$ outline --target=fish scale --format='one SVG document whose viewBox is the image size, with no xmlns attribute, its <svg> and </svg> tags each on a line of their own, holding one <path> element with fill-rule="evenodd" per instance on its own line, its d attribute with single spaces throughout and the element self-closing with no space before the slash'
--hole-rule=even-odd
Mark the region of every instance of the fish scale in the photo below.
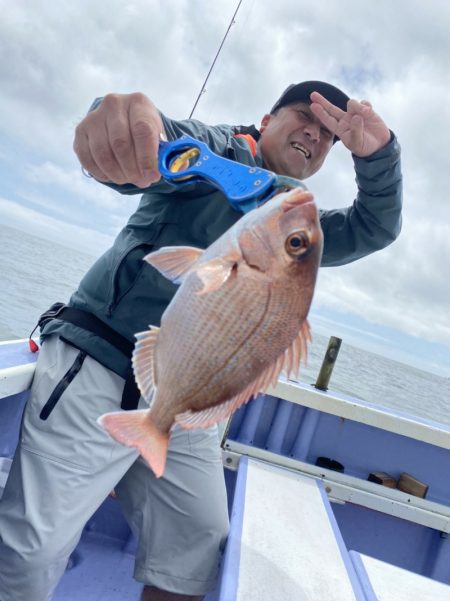
<svg viewBox="0 0 450 601">
<path fill-rule="evenodd" d="M 173 400 L 174 405 L 179 411 L 183 411 L 183 398 L 192 396 L 192 390 L 204 388 L 220 367 L 226 365 L 228 356 L 236 355 L 236 349 L 242 345 L 263 317 L 265 308 L 264 296 L 255 290 L 252 282 L 247 282 L 237 290 L 231 283 L 219 291 L 204 298 L 195 296 L 199 288 L 197 278 L 193 275 L 177 301 L 185 305 L 185 314 L 189 314 L 189 320 L 184 319 L 180 313 L 171 326 L 180 333 L 177 338 L 168 337 L 167 342 L 162 334 L 158 343 L 157 370 L 161 364 L 161 378 L 164 382 L 164 387 L 160 386 L 157 392 L 163 396 L 170 395 L 172 390 L 177 389 L 177 398 Z M 204 402 L 206 396 L 212 404 L 219 391 L 223 397 L 223 384 L 217 383 L 215 389 L 211 389 L 211 383 L 195 401 L 195 406 Z M 242 294 L 248 296 L 244 312 L 237 321 L 236 316 L 237 308 L 242 304 Z M 175 383 L 181 373 L 186 374 L 181 383 Z M 193 362 L 199 367 L 194 374 L 190 368 Z M 167 320 L 171 320 L 171 313 L 167 312 Z M 222 336 L 225 330 L 226 337 Z"/>
</svg>

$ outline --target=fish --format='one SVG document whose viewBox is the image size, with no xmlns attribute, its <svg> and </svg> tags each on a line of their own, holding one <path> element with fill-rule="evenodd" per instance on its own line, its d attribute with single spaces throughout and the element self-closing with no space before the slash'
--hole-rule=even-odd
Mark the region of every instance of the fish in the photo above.
<svg viewBox="0 0 450 601">
<path fill-rule="evenodd" d="M 164 472 L 171 429 L 177 424 L 186 429 L 206 428 L 227 418 L 254 396 L 276 383 L 281 372 L 298 373 L 301 360 L 305 361 L 311 336 L 307 316 L 313 297 L 323 246 L 323 237 L 316 205 L 312 194 L 299 187 L 278 194 L 263 205 L 247 213 L 205 250 L 186 246 L 164 247 L 147 255 L 144 260 L 179 287 L 162 316 L 160 327 L 152 326 L 146 331 L 137 333 L 132 363 L 137 386 L 150 408 L 106 413 L 97 421 L 115 440 L 138 451 L 159 479 Z"/>
</svg>

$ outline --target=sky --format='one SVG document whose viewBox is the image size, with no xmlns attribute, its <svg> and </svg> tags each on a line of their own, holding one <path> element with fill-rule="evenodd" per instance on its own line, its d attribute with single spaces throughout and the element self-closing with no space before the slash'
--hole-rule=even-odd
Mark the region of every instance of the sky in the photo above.
<svg viewBox="0 0 450 601">
<path fill-rule="evenodd" d="M 341 337 L 345 342 L 450 378 L 450 202 L 448 193 L 450 114 L 450 3 L 446 0 L 331 0 L 314 2 L 299 0 L 244 0 L 193 116 L 207 123 L 258 124 L 288 84 L 310 79 L 330 81 L 358 100 L 367 99 L 401 141 L 404 184 L 403 230 L 397 241 L 386 249 L 347 266 L 321 269 L 310 316 L 314 332 Z M 72 148 L 74 130 L 95 98 L 110 93 L 144 92 L 169 118 L 187 119 L 238 3 L 237 0 L 170 0 L 100 1 L 0 0 L 0 222 L 97 256 L 106 249 L 137 206 L 138 197 L 121 196 L 83 175 Z M 322 209 L 349 206 L 357 193 L 351 156 L 341 143 L 335 145 L 322 169 L 306 182 Z"/>
</svg>

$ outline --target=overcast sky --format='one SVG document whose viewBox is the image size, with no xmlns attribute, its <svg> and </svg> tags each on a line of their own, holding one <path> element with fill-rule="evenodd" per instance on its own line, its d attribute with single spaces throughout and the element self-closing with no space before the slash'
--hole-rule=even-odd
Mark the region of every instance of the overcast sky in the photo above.
<svg viewBox="0 0 450 601">
<path fill-rule="evenodd" d="M 446 0 L 330 0 L 319 2 L 296 0 L 244 0 L 194 117 L 209 123 L 257 124 L 288 84 L 310 79 L 328 80 L 358 99 L 368 99 L 398 137 L 402 147 L 404 183 L 404 224 L 401 236 L 391 247 L 348 266 L 321 270 L 311 317 L 314 328 L 321 333 L 342 336 L 347 342 L 450 376 L 450 281 L 450 201 L 448 192 L 450 113 L 450 3 Z M 134 1 L 66 0 L 0 0 L 0 222 L 98 255 L 107 247 L 134 209 L 138 198 L 123 197 L 83 176 L 72 151 L 73 131 L 95 97 L 111 92 L 144 91 L 170 118 L 188 117 L 238 0 L 138 0 Z M 322 170 L 307 182 L 320 207 L 333 208 L 350 205 L 356 193 L 351 156 L 337 143 Z"/>
</svg>

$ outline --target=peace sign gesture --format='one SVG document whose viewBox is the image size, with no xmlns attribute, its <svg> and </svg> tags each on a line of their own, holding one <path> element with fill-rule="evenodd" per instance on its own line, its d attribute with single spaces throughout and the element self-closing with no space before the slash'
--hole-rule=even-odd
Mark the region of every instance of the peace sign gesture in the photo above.
<svg viewBox="0 0 450 601">
<path fill-rule="evenodd" d="M 319 92 L 312 92 L 310 97 L 312 102 L 310 108 L 313 113 L 330 131 L 338 136 L 346 147 L 355 155 L 359 157 L 366 157 L 376 152 L 388 143 L 390 139 L 390 131 L 381 118 L 374 112 L 370 103 L 366 101 L 349 100 L 347 104 L 347 111 L 342 110 L 328 101 Z"/>
</svg>

